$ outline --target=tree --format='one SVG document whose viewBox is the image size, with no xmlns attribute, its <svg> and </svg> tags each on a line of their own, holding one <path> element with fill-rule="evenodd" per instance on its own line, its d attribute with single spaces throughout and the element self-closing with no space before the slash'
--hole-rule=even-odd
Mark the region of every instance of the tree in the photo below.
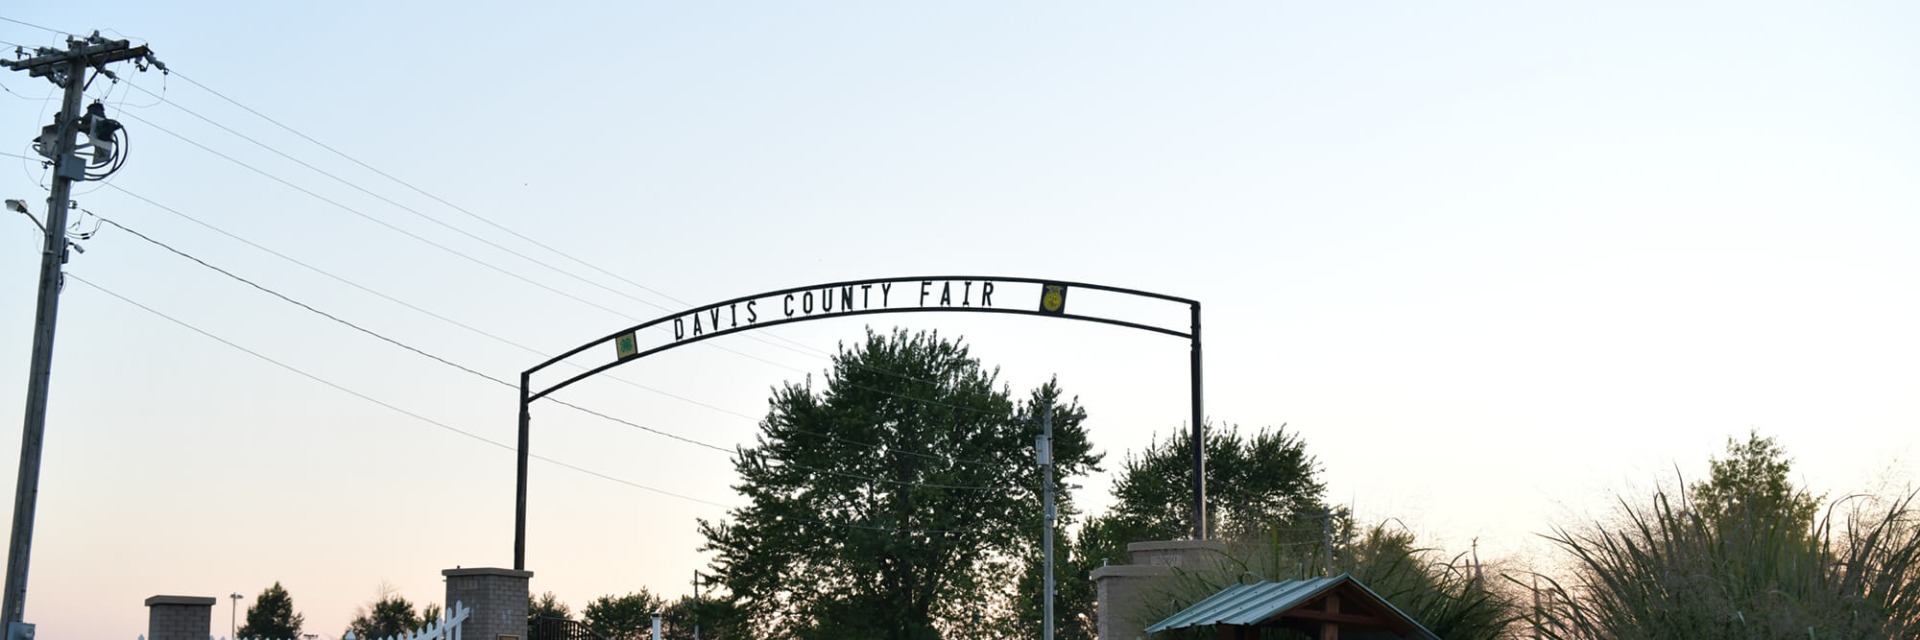
<svg viewBox="0 0 1920 640">
<path fill-rule="evenodd" d="M 1050 381 L 1021 402 L 959 342 L 896 330 L 889 334 L 868 333 L 865 342 L 838 352 L 820 390 L 809 380 L 776 389 L 755 445 L 741 449 L 734 460 L 742 482 L 734 487 L 750 502 L 717 522 L 701 521 L 714 575 L 752 622 L 756 635 L 784 638 L 932 640 L 970 623 L 974 606 L 1009 600 L 1021 560 L 1039 538 L 1039 476 L 1032 450 L 1041 426 L 1019 414 L 1037 415 L 1042 402 L 1054 403 L 1055 489 L 1063 489 L 1068 479 L 1098 468 L 1074 403 L 1061 404 L 1058 385 Z"/>
<path fill-rule="evenodd" d="M 1282 427 L 1271 431 L 1264 428 L 1245 438 L 1236 425 L 1223 428 L 1208 427 L 1202 431 L 1211 538 L 1253 539 L 1275 526 L 1284 526 L 1325 511 L 1325 484 L 1318 479 L 1317 461 L 1305 451 L 1305 442 Z M 1192 463 L 1190 438 L 1177 432 L 1164 440 L 1155 439 L 1138 457 L 1129 456 L 1113 489 L 1116 516 L 1145 539 L 1184 539 L 1192 537 L 1191 474 Z"/>
<path fill-rule="evenodd" d="M 698 623 L 702 640 L 724 640 L 747 637 L 741 630 L 742 616 L 727 601 L 703 597 L 699 600 L 684 596 L 670 603 L 644 588 L 637 592 L 619 596 L 603 596 L 592 601 L 583 611 L 583 620 L 594 633 L 607 640 L 644 640 L 650 637 L 653 612 L 661 612 L 663 640 L 692 640 L 694 627 Z"/>
<path fill-rule="evenodd" d="M 663 617 L 663 634 L 667 640 L 692 640 L 696 624 L 702 640 L 728 640 L 751 637 L 745 630 L 746 620 L 743 612 L 735 606 L 733 600 L 708 597 L 704 594 L 700 599 L 685 596 L 668 606 Z"/>
<path fill-rule="evenodd" d="M 571 620 L 571 611 L 567 605 L 559 601 L 555 595 L 549 591 L 537 597 L 529 594 L 528 603 L 528 619 L 530 626 L 542 618 L 555 618 L 565 620 Z"/>
<path fill-rule="evenodd" d="M 1112 491 L 1116 503 L 1108 513 L 1086 519 L 1056 565 L 1056 636 L 1067 640 L 1090 639 L 1095 635 L 1095 589 L 1089 574 L 1104 563 L 1128 563 L 1127 544 L 1138 541 L 1187 539 L 1192 537 L 1190 439 L 1178 431 L 1163 439 L 1154 438 L 1144 450 L 1126 457 Z M 1255 542 L 1284 533 L 1289 544 L 1316 544 L 1322 539 L 1318 518 L 1327 511 L 1318 466 L 1297 434 L 1280 429 L 1262 429 L 1244 437 L 1237 425 L 1223 428 L 1208 427 L 1203 430 L 1211 529 L 1234 541 Z M 1021 584 L 1021 619 L 1025 630 L 1037 630 L 1041 626 L 1040 588 L 1042 583 L 1036 557 Z"/>
<path fill-rule="evenodd" d="M 429 602 L 421 607 L 421 611 L 414 628 L 419 629 L 437 623 L 444 617 L 444 611 L 439 603 Z"/>
<path fill-rule="evenodd" d="M 592 601 L 582 611 L 583 620 L 594 633 L 608 640 L 643 640 L 650 634 L 652 614 L 665 609 L 665 601 L 642 587 L 640 591 L 619 596 L 606 595 Z"/>
<path fill-rule="evenodd" d="M 1692 487 L 1693 504 L 1708 521 L 1723 527 L 1742 526 L 1782 518 L 1788 530 L 1810 532 L 1818 509 L 1816 497 L 1796 489 L 1789 479 L 1792 463 L 1772 437 L 1762 437 L 1751 431 L 1746 442 L 1741 444 L 1732 438 L 1727 439 L 1727 457 L 1711 459 L 1709 479 Z"/>
<path fill-rule="evenodd" d="M 248 611 L 245 624 L 236 631 L 237 637 L 246 638 L 290 639 L 300 637 L 305 616 L 295 612 L 289 593 L 277 582 L 262 591 Z"/>
<path fill-rule="evenodd" d="M 372 640 L 410 633 L 425 626 L 425 621 L 415 613 L 414 605 L 398 594 L 390 586 L 382 584 L 379 595 L 371 604 L 358 608 L 346 631 L 363 640 Z M 436 610 L 438 606 L 430 605 Z"/>
</svg>

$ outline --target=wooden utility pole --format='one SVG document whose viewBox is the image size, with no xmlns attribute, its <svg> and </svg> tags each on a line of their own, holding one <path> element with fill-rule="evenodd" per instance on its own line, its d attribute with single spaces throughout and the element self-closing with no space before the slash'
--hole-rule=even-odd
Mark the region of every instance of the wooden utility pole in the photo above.
<svg viewBox="0 0 1920 640">
<path fill-rule="evenodd" d="M 146 46 L 133 47 L 125 40 L 104 40 L 97 33 L 87 38 L 69 38 L 67 51 L 40 47 L 34 57 L 0 62 L 11 70 L 28 72 L 31 77 L 45 77 L 65 90 L 61 111 L 51 129 L 56 138 L 43 142 L 42 153 L 51 155 L 54 171 L 44 224 L 44 237 L 25 419 L 4 591 L 0 617 L 7 625 L 7 640 L 32 637 L 32 627 L 23 622 L 28 566 L 30 557 L 62 268 L 69 248 L 66 232 L 72 182 L 86 179 L 87 163 L 77 155 L 75 137 L 80 131 L 81 113 L 88 68 L 102 70 L 109 63 L 151 56 Z"/>
</svg>

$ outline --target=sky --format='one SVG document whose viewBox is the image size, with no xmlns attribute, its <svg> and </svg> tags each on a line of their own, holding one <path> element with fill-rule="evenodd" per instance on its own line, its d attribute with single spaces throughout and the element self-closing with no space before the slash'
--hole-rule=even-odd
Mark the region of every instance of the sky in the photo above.
<svg viewBox="0 0 1920 640">
<path fill-rule="evenodd" d="M 1330 499 L 1371 520 L 1398 520 L 1439 548 L 1524 565 L 1552 562 L 1536 534 L 1604 514 L 1616 497 L 1700 477 L 1730 436 L 1771 435 L 1794 457 L 1796 482 L 1827 495 L 1913 486 L 1920 427 L 1920 124 L 1919 9 L 1909 3 L 1002 3 L 597 3 L 16 3 L 0 11 L 0 47 L 56 45 L 63 30 L 146 42 L 173 75 L 120 67 L 89 89 L 129 131 L 130 156 L 118 174 L 74 190 L 87 229 L 104 217 L 277 293 L 498 379 L 642 321 L 755 292 L 850 279 L 961 274 L 1071 280 L 1160 292 L 1204 303 L 1206 414 L 1246 429 L 1287 426 L 1320 462 Z M 318 316 L 106 224 L 66 266 L 26 615 L 47 637 L 131 637 L 144 632 L 148 595 L 218 596 L 214 624 L 278 580 L 315 633 L 331 638 L 384 586 L 416 602 L 439 602 L 444 568 L 512 565 L 515 392 Z M 823 320 L 732 335 L 656 355 L 558 393 L 563 400 L 723 448 L 750 442 L 771 388 L 820 373 L 838 344 L 896 326 L 960 337 L 1016 391 L 1055 377 L 1082 402 L 1106 468 L 1187 424 L 1187 343 L 1148 332 L 1019 316 L 911 314 Z M 549 405 L 534 410 L 533 451 L 581 470 L 538 461 L 531 471 L 528 558 L 533 587 L 573 605 L 642 588 L 678 596 L 704 562 L 696 525 L 740 504 L 727 454 Z M 24 407 L 40 231 L 11 216 L 1 228 L 0 393 Z M 59 107 L 46 80 L 0 74 L 0 153 L 33 156 L 28 141 Z M 0 193 L 45 212 L 47 172 L 35 161 L 0 155 Z M 1096 514 L 1110 504 L 1107 473 L 1076 479 L 1078 504 Z"/>
</svg>

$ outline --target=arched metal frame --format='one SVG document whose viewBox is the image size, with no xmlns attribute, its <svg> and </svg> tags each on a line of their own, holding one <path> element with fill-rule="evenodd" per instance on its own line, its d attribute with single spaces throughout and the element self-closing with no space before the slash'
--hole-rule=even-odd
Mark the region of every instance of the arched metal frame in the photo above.
<svg viewBox="0 0 1920 640">
<path fill-rule="evenodd" d="M 735 298 L 652 319 L 576 347 L 524 371 L 520 378 L 520 388 L 514 555 L 514 570 L 524 570 L 531 403 L 563 388 L 610 369 L 662 351 L 729 334 L 804 321 L 892 313 L 927 312 L 958 312 L 1015 314 L 1089 321 L 1190 339 L 1192 494 L 1194 540 L 1206 540 L 1207 527 L 1204 478 L 1201 307 L 1197 300 L 1132 289 L 1079 282 L 1016 277 L 962 276 L 925 276 L 846 281 L 789 288 Z M 795 295 L 817 292 L 848 291 L 860 287 L 864 299 L 872 286 L 890 287 L 900 283 L 920 283 L 923 287 L 920 305 L 891 307 L 884 293 L 881 307 L 849 308 L 797 315 L 788 310 L 782 317 L 702 331 L 696 325 L 696 335 L 678 337 L 672 342 L 644 350 L 620 351 L 615 361 L 594 367 L 536 391 L 531 386 L 532 375 L 592 348 L 614 344 L 639 332 L 689 318 L 712 317 L 717 328 L 720 309 L 737 315 L 737 306 L 762 300 L 779 297 L 790 303 Z M 1109 292 L 1187 305 L 1190 311 L 1190 328 L 1185 332 L 1125 320 L 1067 313 L 1064 304 L 1064 292 L 1075 289 Z M 1050 311 L 1045 300 L 1031 309 L 981 305 L 925 305 L 925 287 L 936 282 L 948 287 L 955 283 L 981 283 L 990 300 L 994 283 L 1040 284 L 1044 296 L 1049 287 L 1058 287 L 1063 300 Z"/>
</svg>

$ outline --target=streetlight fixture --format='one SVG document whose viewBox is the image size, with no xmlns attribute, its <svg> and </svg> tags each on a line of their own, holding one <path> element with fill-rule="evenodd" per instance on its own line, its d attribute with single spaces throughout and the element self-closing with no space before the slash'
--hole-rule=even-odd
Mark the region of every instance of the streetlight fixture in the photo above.
<svg viewBox="0 0 1920 640">
<path fill-rule="evenodd" d="M 232 601 L 232 606 L 230 612 L 230 634 L 229 638 L 237 638 L 237 604 L 244 597 L 238 593 L 232 593 L 230 597 Z"/>
</svg>

